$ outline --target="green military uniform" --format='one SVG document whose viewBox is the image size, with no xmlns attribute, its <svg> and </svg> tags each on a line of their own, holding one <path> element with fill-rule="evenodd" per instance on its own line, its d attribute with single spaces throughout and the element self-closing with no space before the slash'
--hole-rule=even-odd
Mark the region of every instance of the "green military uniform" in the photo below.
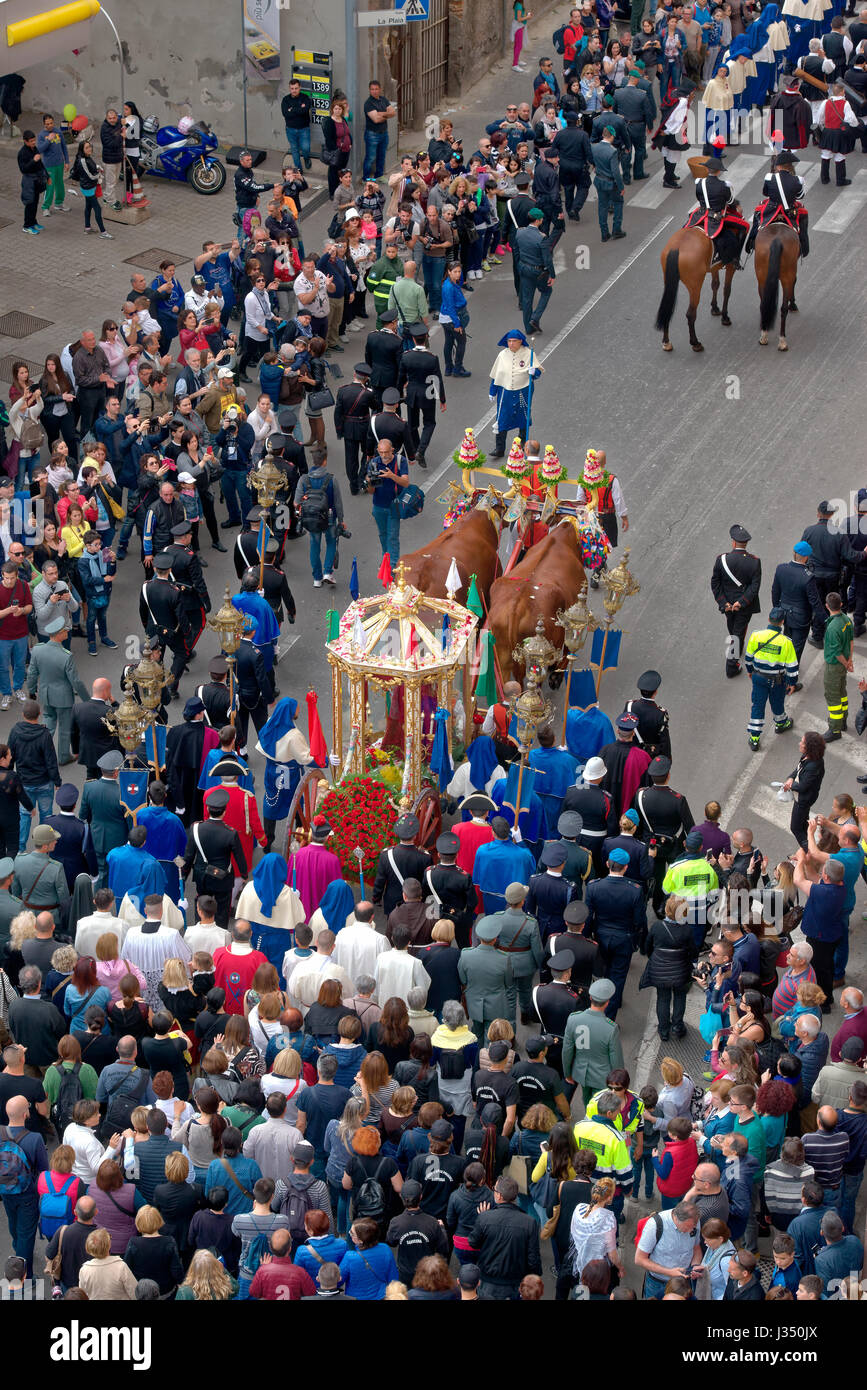
<svg viewBox="0 0 867 1390">
<path fill-rule="evenodd" d="M 588 1009 L 570 1015 L 567 1022 L 562 1051 L 564 1076 L 581 1085 L 585 1105 L 596 1092 L 605 1086 L 609 1071 L 624 1066 L 620 1028 L 600 1010 Z"/>
<path fill-rule="evenodd" d="M 842 657 L 846 662 L 851 658 L 854 635 L 853 623 L 845 612 L 832 614 L 826 626 L 824 637 L 824 696 L 828 709 L 829 727 L 824 736 L 836 740 L 847 727 L 848 711 L 848 698 L 846 689 L 847 667 L 837 658 Z"/>
<path fill-rule="evenodd" d="M 497 950 L 493 942 L 489 940 L 461 952 L 458 962 L 459 977 L 464 988 L 465 1005 L 473 1031 L 483 1045 L 487 1032 L 487 1027 L 494 1019 L 508 1017 L 508 992 L 513 980 L 512 957 Z M 488 918 L 479 923 L 476 932 L 481 928 L 483 932 L 494 931 L 497 924 Z"/>
<path fill-rule="evenodd" d="M 398 256 L 392 259 L 383 254 L 370 269 L 366 277 L 366 288 L 371 292 L 377 316 L 376 329 L 382 328 L 381 316 L 388 308 L 393 284 L 399 278 L 403 278 L 403 266 Z"/>
<path fill-rule="evenodd" d="M 574 884 L 577 889 L 577 900 L 583 900 L 585 886 L 595 878 L 592 857 L 589 851 L 574 841 L 562 839 L 567 851 L 567 858 L 562 867 L 562 876 Z"/>
<path fill-rule="evenodd" d="M 128 833 L 127 821 L 120 803 L 120 791 L 117 779 L 104 777 L 85 782 L 81 798 L 80 817 L 89 823 L 99 869 L 98 886 L 107 886 L 107 871 L 106 858 L 110 851 L 127 843 Z"/>
<path fill-rule="evenodd" d="M 58 924 L 63 924 L 70 895 L 63 866 L 46 854 L 34 850 L 17 854 L 14 863 L 14 872 L 11 891 L 22 900 L 23 907 L 37 913 L 44 910 L 58 911 Z"/>
<path fill-rule="evenodd" d="M 0 949 L 9 941 L 11 923 L 14 917 L 25 910 L 21 899 L 15 896 L 9 890 L 4 889 L 0 891 Z"/>
<path fill-rule="evenodd" d="M 516 1010 L 519 995 L 522 1014 L 529 1015 L 532 1010 L 532 979 L 545 958 L 537 920 L 517 907 L 510 907 L 482 919 L 484 923 L 498 923 L 499 932 L 495 945 L 496 950 L 510 959 L 512 970 L 512 978 L 506 989 L 507 1011 L 502 1016 L 516 1025 L 517 1021 Z"/>
<path fill-rule="evenodd" d="M 73 655 L 55 641 L 51 640 L 32 649 L 27 684 L 30 696 L 38 698 L 42 706 L 44 722 L 52 736 L 56 735 L 57 755 L 60 764 L 71 761 L 70 739 L 73 708 L 76 696 L 85 701 L 90 700 L 90 693 L 81 681 Z"/>
</svg>

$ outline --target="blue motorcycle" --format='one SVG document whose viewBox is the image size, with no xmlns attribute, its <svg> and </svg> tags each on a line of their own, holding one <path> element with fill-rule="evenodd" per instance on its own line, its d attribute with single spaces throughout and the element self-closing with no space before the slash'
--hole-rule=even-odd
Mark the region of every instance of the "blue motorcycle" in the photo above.
<svg viewBox="0 0 867 1390">
<path fill-rule="evenodd" d="M 182 117 L 176 127 L 162 127 L 154 115 L 143 120 L 140 141 L 140 159 L 143 172 L 172 180 L 188 182 L 196 192 L 205 195 L 214 195 L 222 189 L 226 181 L 227 172 L 223 163 L 209 152 L 218 148 L 217 138 L 206 123 L 193 121 L 191 117 Z"/>
</svg>

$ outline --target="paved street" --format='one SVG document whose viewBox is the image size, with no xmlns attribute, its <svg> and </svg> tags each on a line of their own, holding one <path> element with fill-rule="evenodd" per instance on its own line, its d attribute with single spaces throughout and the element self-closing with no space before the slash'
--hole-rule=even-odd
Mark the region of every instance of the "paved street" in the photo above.
<svg viewBox="0 0 867 1390">
<path fill-rule="evenodd" d="M 791 851 L 787 807 L 777 802 L 768 784 L 785 779 L 797 760 L 798 732 L 825 727 L 820 653 L 805 649 L 804 689 L 789 702 L 796 728 L 779 739 L 768 728 L 758 755 L 747 749 L 748 682 L 723 679 L 725 627 L 710 596 L 710 569 L 735 520 L 748 526 L 763 564 L 762 608 L 767 613 L 773 567 L 790 553 L 821 497 L 845 497 L 866 482 L 861 377 L 867 357 L 865 302 L 867 170 L 859 153 L 850 157 L 851 188 L 819 185 L 817 151 L 802 151 L 813 248 L 798 281 L 799 313 L 789 317 L 789 353 L 759 346 L 758 299 L 752 261 L 735 277 L 729 329 L 710 317 L 707 288 L 696 327 L 706 351 L 698 356 L 688 348 L 682 289 L 672 327 L 673 354 L 664 354 L 652 323 L 661 290 L 660 251 L 693 204 L 690 179 L 677 192 L 661 189 L 661 158 L 649 158 L 650 180 L 627 189 L 625 241 L 600 245 L 595 203 L 588 202 L 579 226 L 571 223 L 557 250 L 557 283 L 536 347 L 545 370 L 534 398 L 534 434 L 553 445 L 574 474 L 589 446 L 604 448 L 628 502 L 630 566 L 642 588 L 620 614 L 626 634 L 620 670 L 605 675 L 600 703 L 613 716 L 631 695 L 637 673 L 652 665 L 664 675 L 659 701 L 670 709 L 674 762 L 671 784 L 687 796 L 697 821 L 709 798 L 724 803 L 724 826 L 752 825 L 758 846 L 774 860 Z M 7 394 L 11 361 L 23 357 L 35 372 L 45 356 L 118 311 L 134 268 L 155 272 L 164 251 L 170 252 L 185 290 L 203 240 L 231 238 L 232 192 L 205 200 L 184 186 L 145 181 L 154 216 L 139 228 L 109 223 L 115 241 L 83 240 L 81 199 L 72 199 L 67 216 L 51 218 L 41 238 L 23 243 L 14 150 L 0 149 L 3 226 L 0 232 L 0 306 L 49 321 L 24 338 L 0 337 L 0 381 Z M 425 513 L 402 527 L 404 550 L 414 548 L 438 530 L 442 513 L 435 500 L 454 471 L 450 459 L 466 425 L 476 426 L 481 449 L 492 448 L 486 384 L 498 337 L 519 322 L 508 258 L 470 296 L 469 381 L 447 382 L 448 404 L 429 451 L 429 471 L 414 477 L 428 492 Z M 357 554 L 362 594 L 376 591 L 380 555 L 368 497 L 351 498 L 343 487 L 350 541 L 341 542 L 338 590 L 313 590 L 305 542 L 289 545 L 285 568 L 299 608 L 278 685 L 301 700 L 310 684 L 317 687 L 328 735 L 325 610 L 347 605 L 351 558 Z M 82 640 L 73 647 L 85 683 L 104 673 L 117 685 L 125 644 L 140 632 L 137 607 L 142 571 L 132 548 L 109 609 L 109 632 L 121 648 L 92 661 Z M 658 1045 L 635 963 L 620 1020 L 636 1089 L 654 1072 Z M 856 793 L 855 773 L 867 770 L 867 749 L 851 732 L 827 750 L 823 810 L 836 790 Z M 749 213 L 756 204 L 767 165 L 762 150 L 729 151 L 728 173 Z M 218 608 L 226 582 L 236 587 L 230 556 L 217 555 L 205 546 L 213 608 Z M 867 896 L 860 888 L 849 974 L 856 982 L 867 978 L 867 952 L 860 918 Z M 181 696 L 202 680 L 218 639 L 206 631 Z M 330 216 L 324 208 L 303 223 L 307 247 L 319 246 Z M 363 334 L 355 334 L 336 361 L 348 380 L 353 362 L 363 360 Z M 694 1067 L 701 1056 L 690 1041 L 665 1047 Z M 342 477 L 342 452 L 329 421 L 330 466 Z M 867 638 L 856 643 L 855 676 L 867 675 Z M 5 737 L 19 711 L 0 714 L 0 738 Z M 695 994 L 688 1019 L 696 1023 L 699 1000 Z M 78 767 L 63 773 L 80 782 Z"/>
</svg>

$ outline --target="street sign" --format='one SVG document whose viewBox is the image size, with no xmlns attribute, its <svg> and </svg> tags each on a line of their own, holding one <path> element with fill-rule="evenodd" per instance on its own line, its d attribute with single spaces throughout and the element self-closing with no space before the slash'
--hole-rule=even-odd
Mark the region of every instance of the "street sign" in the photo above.
<svg viewBox="0 0 867 1390">
<path fill-rule="evenodd" d="M 429 12 L 430 0 L 396 0 L 397 11 L 404 14 L 407 21 L 421 21 L 429 19 Z"/>
<path fill-rule="evenodd" d="M 407 21 L 407 16 L 402 10 L 396 9 L 394 10 L 362 11 L 356 13 L 357 26 L 377 28 L 384 27 L 403 27 Z"/>
</svg>

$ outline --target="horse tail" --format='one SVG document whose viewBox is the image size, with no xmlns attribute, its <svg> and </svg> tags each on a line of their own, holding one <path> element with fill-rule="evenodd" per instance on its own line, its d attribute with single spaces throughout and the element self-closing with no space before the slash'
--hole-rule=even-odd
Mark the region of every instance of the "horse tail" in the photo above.
<svg viewBox="0 0 867 1390">
<path fill-rule="evenodd" d="M 680 282 L 679 257 L 679 248 L 672 248 L 667 255 L 664 274 L 664 289 L 657 313 L 655 326 L 657 330 L 667 332 L 673 316 Z"/>
<path fill-rule="evenodd" d="M 782 252 L 782 243 L 779 238 L 775 238 L 770 248 L 765 280 L 760 299 L 760 325 L 763 332 L 771 328 L 775 320 L 778 306 L 778 297 L 780 277 L 780 268 Z"/>
</svg>

